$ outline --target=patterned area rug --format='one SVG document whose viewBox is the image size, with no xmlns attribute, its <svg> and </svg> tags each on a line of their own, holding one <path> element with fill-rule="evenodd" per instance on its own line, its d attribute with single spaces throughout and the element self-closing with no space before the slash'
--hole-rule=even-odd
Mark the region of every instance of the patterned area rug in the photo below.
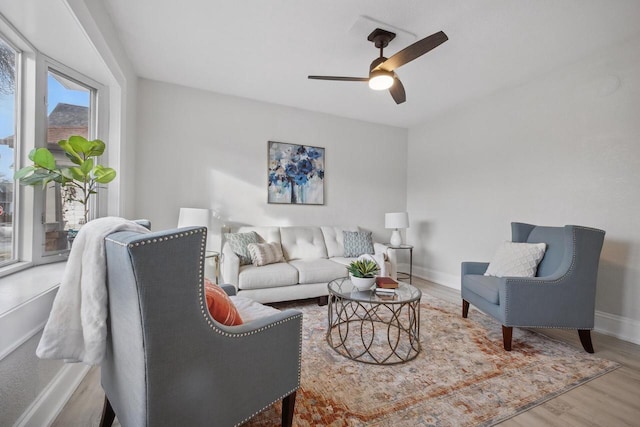
<svg viewBox="0 0 640 427">
<path fill-rule="evenodd" d="M 472 308 L 467 319 L 462 318 L 459 306 L 422 294 L 420 335 L 422 350 L 417 358 L 404 364 L 388 366 L 377 366 L 349 360 L 330 349 L 325 337 L 327 326 L 327 307 L 319 307 L 315 302 L 282 304 L 278 308 L 295 308 L 304 312 L 301 387 L 297 392 L 294 426 L 464 426 L 493 425 L 619 367 L 617 363 L 595 357 L 582 350 L 529 331 L 513 328 L 513 351 L 503 351 L 500 323 Z M 263 427 L 280 425 L 281 404 L 277 403 L 245 424 L 246 427 Z"/>
</svg>

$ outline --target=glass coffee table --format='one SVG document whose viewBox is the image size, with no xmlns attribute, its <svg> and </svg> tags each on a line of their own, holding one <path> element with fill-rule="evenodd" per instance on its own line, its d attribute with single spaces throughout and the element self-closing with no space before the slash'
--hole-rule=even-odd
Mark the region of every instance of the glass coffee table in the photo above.
<svg viewBox="0 0 640 427">
<path fill-rule="evenodd" d="M 413 359 L 417 356 L 421 348 L 419 339 L 420 313 L 419 305 L 422 292 L 412 285 L 400 282 L 395 294 L 388 296 L 381 296 L 373 290 L 360 291 L 354 287 L 349 277 L 332 280 L 328 285 L 329 296 L 327 342 L 337 353 L 356 361 L 380 365 L 387 365 L 403 363 Z"/>
</svg>

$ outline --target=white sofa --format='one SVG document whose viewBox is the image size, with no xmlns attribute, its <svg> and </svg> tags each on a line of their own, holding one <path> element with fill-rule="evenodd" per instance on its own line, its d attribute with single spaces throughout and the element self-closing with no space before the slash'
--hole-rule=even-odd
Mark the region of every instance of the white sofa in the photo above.
<svg viewBox="0 0 640 427">
<path fill-rule="evenodd" d="M 223 243 L 221 262 L 222 283 L 234 285 L 238 294 L 264 303 L 320 297 L 322 303 L 328 294 L 327 285 L 331 280 L 348 275 L 346 266 L 356 258 L 344 258 L 343 231 L 360 231 L 358 227 L 310 226 L 292 226 L 290 227 L 241 227 L 232 232 L 244 233 L 255 232 L 263 243 L 277 242 L 281 244 L 285 261 L 257 267 L 252 265 L 241 265 L 238 257 L 227 243 Z M 393 278 L 397 278 L 397 265 L 395 252 L 382 244 L 374 242 L 375 257 L 379 260 L 383 259 L 382 274 Z"/>
</svg>

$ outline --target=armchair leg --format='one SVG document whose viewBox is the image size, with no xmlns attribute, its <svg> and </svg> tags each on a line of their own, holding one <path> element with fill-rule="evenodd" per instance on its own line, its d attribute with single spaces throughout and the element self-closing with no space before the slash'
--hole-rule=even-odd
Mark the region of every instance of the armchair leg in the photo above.
<svg viewBox="0 0 640 427">
<path fill-rule="evenodd" d="M 512 336 L 513 328 L 514 327 L 507 327 L 503 325 L 502 324 L 503 341 L 503 345 L 505 350 L 507 351 L 511 351 Z"/>
<path fill-rule="evenodd" d="M 463 318 L 467 318 L 470 304 L 469 302 L 463 299 L 462 302 L 462 316 Z"/>
<path fill-rule="evenodd" d="M 99 426 L 102 427 L 111 427 L 115 418 L 115 413 L 107 397 L 105 396 L 103 408 Z"/>
<path fill-rule="evenodd" d="M 282 427 L 291 427 L 292 425 L 295 406 L 296 392 L 295 390 L 294 392 L 284 398 L 282 402 Z"/>
<path fill-rule="evenodd" d="M 591 339 L 590 330 L 586 329 L 578 329 L 579 337 L 582 345 L 585 351 L 589 353 L 594 353 L 594 350 Z"/>
</svg>

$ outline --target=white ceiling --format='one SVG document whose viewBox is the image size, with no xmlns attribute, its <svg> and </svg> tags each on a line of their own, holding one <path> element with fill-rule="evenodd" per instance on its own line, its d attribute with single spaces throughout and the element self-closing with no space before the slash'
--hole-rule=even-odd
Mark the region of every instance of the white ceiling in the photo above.
<svg viewBox="0 0 640 427">
<path fill-rule="evenodd" d="M 109 0 L 105 5 L 138 74 L 143 77 L 283 105 L 401 127 L 408 127 L 422 122 L 440 112 L 508 87 L 513 87 L 605 47 L 635 36 L 640 30 L 640 0 L 422 0 L 262 0 L 181 0 Z M 379 54 L 366 37 L 372 28 L 363 34 L 355 34 L 352 28 L 362 15 L 415 34 L 420 39 L 442 29 L 450 40 L 423 56 L 397 70 L 407 92 L 407 102 L 397 106 L 388 93 L 371 91 L 365 83 L 337 82 L 308 80 L 307 75 L 367 76 L 369 63 Z M 393 41 L 385 51 L 387 57 L 406 46 Z"/>
</svg>

